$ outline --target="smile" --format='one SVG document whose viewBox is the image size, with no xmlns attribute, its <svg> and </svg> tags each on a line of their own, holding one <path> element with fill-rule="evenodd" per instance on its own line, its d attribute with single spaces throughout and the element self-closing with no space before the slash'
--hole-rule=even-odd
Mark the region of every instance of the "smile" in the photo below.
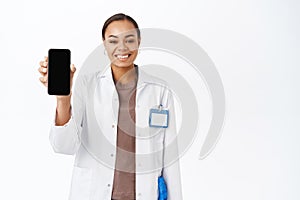
<svg viewBox="0 0 300 200">
<path fill-rule="evenodd" d="M 124 54 L 122 55 L 115 55 L 115 58 L 116 56 L 119 60 L 123 61 L 128 59 L 131 55 L 132 54 Z"/>
</svg>

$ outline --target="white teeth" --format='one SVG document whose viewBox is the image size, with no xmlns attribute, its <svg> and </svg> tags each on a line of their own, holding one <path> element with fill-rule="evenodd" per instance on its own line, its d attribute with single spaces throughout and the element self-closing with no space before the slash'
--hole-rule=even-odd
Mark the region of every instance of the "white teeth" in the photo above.
<svg viewBox="0 0 300 200">
<path fill-rule="evenodd" d="M 128 54 L 123 56 L 121 55 L 116 56 L 120 59 L 128 58 L 129 55 Z"/>
</svg>

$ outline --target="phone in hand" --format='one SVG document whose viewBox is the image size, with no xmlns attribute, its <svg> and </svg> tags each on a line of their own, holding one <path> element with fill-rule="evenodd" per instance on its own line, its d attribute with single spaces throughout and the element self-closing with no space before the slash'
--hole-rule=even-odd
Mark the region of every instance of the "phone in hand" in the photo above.
<svg viewBox="0 0 300 200">
<path fill-rule="evenodd" d="M 70 71 L 71 57 L 71 53 L 69 49 L 49 49 L 48 54 L 48 94 L 51 95 L 69 95 L 70 93 Z"/>
</svg>

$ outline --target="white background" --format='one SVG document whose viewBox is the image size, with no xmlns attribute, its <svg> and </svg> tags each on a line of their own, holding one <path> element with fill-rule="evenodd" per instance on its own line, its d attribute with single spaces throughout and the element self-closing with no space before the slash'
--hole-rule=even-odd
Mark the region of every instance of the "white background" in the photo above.
<svg viewBox="0 0 300 200">
<path fill-rule="evenodd" d="M 213 152 L 205 160 L 198 160 L 201 143 L 200 139 L 196 140 L 190 149 L 181 159 L 184 199 L 229 200 L 296 200 L 300 199 L 299 187 L 300 183 L 300 117 L 299 94 L 300 84 L 299 77 L 300 27 L 300 3 L 296 0 L 236 0 L 160 1 L 70 1 L 53 0 L 49 1 L 32 0 L 20 1 L 0 1 L 0 78 L 1 104 L 0 175 L 0 199 L 67 199 L 70 185 L 72 168 L 74 157 L 55 154 L 49 144 L 48 133 L 55 109 L 55 99 L 47 94 L 46 89 L 39 82 L 38 63 L 51 47 L 68 48 L 72 50 L 72 61 L 78 69 L 88 55 L 101 41 L 101 27 L 105 20 L 114 13 L 123 12 L 130 15 L 137 20 L 141 28 L 162 28 L 174 30 L 187 36 L 202 46 L 214 62 L 223 80 L 227 101 L 226 123 L 223 130 L 223 135 Z"/>
</svg>

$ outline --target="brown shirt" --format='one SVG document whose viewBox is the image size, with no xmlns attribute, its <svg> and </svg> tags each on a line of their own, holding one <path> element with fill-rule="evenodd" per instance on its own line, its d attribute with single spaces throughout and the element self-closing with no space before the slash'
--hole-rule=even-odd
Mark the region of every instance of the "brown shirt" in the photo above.
<svg viewBox="0 0 300 200">
<path fill-rule="evenodd" d="M 137 76 L 135 78 L 126 84 L 122 84 L 118 81 L 115 85 L 119 96 L 119 113 L 118 117 L 117 138 L 116 164 L 115 166 L 113 187 L 112 194 L 112 199 L 120 200 L 131 200 L 135 199 L 135 103 Z"/>
</svg>

